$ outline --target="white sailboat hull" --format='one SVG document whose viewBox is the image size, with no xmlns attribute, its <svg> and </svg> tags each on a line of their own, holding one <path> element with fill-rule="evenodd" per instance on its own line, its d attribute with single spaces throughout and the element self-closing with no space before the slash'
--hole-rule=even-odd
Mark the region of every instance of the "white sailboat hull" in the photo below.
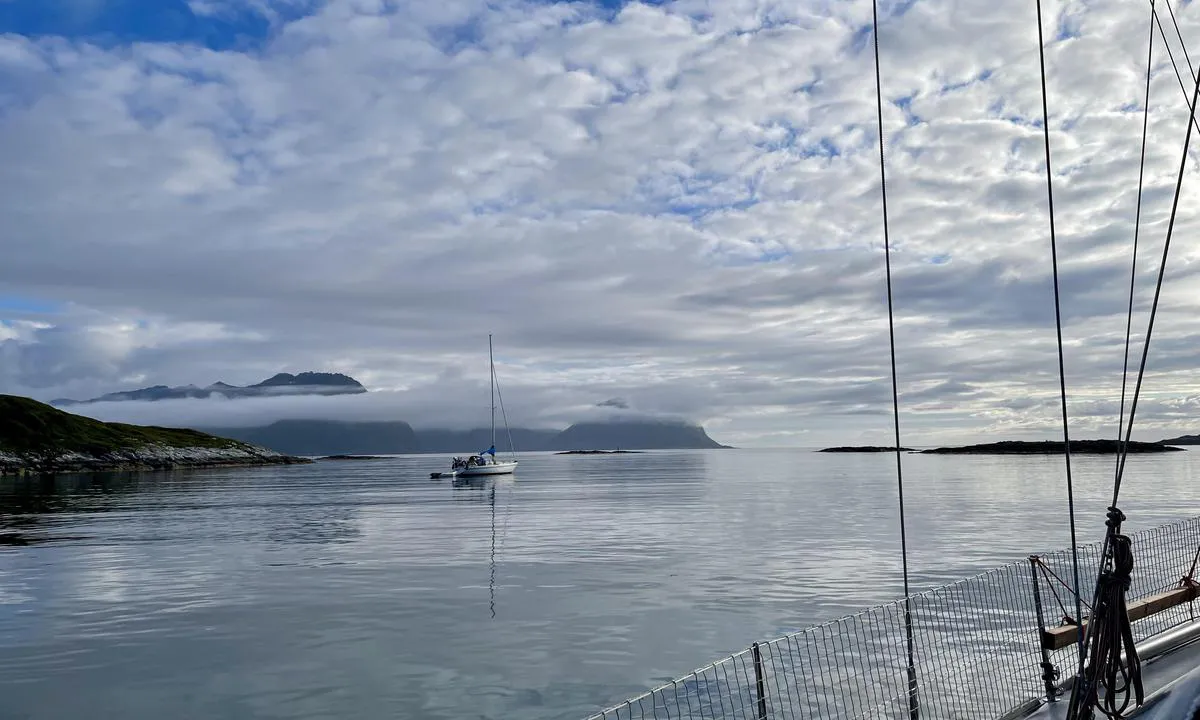
<svg viewBox="0 0 1200 720">
<path fill-rule="evenodd" d="M 459 469 L 455 473 L 455 477 L 463 477 L 486 476 L 511 474 L 515 471 L 518 461 L 498 461 L 493 464 L 488 464 Z"/>
</svg>

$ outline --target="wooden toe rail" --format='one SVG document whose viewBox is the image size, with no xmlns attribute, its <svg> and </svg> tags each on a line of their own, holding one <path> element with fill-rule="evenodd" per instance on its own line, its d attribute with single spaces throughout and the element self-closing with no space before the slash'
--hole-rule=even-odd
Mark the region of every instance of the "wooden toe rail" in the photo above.
<svg viewBox="0 0 1200 720">
<path fill-rule="evenodd" d="M 1128 604 L 1128 615 L 1131 622 L 1137 621 L 1177 606 L 1200 598 L 1200 584 L 1189 584 Z M 1042 646 L 1049 650 L 1057 650 L 1070 646 L 1078 641 L 1078 627 L 1074 625 L 1066 625 L 1046 630 L 1042 633 Z M 1085 633 L 1088 622 L 1084 622 Z"/>
</svg>

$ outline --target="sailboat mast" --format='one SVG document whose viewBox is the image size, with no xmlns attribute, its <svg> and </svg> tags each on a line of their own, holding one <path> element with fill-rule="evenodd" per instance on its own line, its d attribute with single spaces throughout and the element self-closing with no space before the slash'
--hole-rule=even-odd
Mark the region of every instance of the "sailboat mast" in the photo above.
<svg viewBox="0 0 1200 720">
<path fill-rule="evenodd" d="M 495 447 L 495 378 L 492 342 L 492 335 L 489 333 L 489 374 L 491 393 L 491 447 Z"/>
</svg>

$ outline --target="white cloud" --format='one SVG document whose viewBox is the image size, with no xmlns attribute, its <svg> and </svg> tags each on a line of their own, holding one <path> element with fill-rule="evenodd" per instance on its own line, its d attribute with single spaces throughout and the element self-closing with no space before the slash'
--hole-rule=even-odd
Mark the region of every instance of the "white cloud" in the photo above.
<svg viewBox="0 0 1200 720">
<path fill-rule="evenodd" d="M 51 38 L 0 36 L 0 213 L 7 221 L 1 292 L 54 298 L 100 314 L 62 318 L 53 330 L 4 341 L 2 390 L 54 396 L 85 389 L 114 390 L 128 377 L 166 383 L 253 382 L 278 370 L 327 369 L 349 372 L 375 387 L 416 393 L 396 407 L 425 408 L 419 387 L 452 394 L 461 377 L 485 379 L 480 337 L 495 331 L 513 391 L 548 405 L 527 412 L 542 419 L 619 396 L 644 409 L 703 420 L 735 442 L 886 440 L 890 424 L 878 187 L 869 3 L 681 2 L 659 6 L 628 4 L 615 14 L 589 5 L 510 2 L 395 3 L 331 0 L 298 20 L 276 12 L 271 39 L 257 51 L 219 52 L 161 42 L 103 48 Z M 920 2 L 884 22 L 882 46 L 900 372 L 909 441 L 1053 432 L 1056 386 L 1034 14 L 947 1 Z M 1070 386 L 1082 433 L 1108 432 L 1116 418 L 1087 409 L 1109 407 L 1117 389 L 1137 174 L 1146 12 L 1138 3 L 1051 3 L 1046 22 L 1077 33 L 1047 47 Z M 1184 400 L 1200 393 L 1192 349 L 1197 332 L 1196 250 L 1182 240 L 1175 245 L 1148 388 L 1159 395 L 1145 406 L 1146 432 L 1190 427 Z M 1144 313 L 1177 168 L 1187 108 L 1160 46 L 1153 93 L 1138 310 Z M 1185 184 L 1176 238 L 1197 232 L 1195 181 Z M 153 318 L 154 334 L 120 331 L 101 318 Z M 1178 8 L 1186 32 L 1195 34 L 1197 11 Z M 228 4 L 204 2 L 204 12 L 224 12 Z"/>
</svg>

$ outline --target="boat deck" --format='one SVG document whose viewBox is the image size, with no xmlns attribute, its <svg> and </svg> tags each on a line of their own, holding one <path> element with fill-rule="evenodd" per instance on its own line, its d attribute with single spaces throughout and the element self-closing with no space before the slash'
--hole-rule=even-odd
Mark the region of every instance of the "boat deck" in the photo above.
<svg viewBox="0 0 1200 720">
<path fill-rule="evenodd" d="M 1128 716 L 1145 720 L 1192 720 L 1196 706 L 1200 704 L 1200 638 L 1193 638 L 1182 645 L 1142 662 L 1143 683 L 1146 699 L 1146 705 Z M 1056 702 L 1044 704 L 1026 717 L 1030 720 L 1066 720 L 1069 696 L 1065 696 Z"/>
</svg>

